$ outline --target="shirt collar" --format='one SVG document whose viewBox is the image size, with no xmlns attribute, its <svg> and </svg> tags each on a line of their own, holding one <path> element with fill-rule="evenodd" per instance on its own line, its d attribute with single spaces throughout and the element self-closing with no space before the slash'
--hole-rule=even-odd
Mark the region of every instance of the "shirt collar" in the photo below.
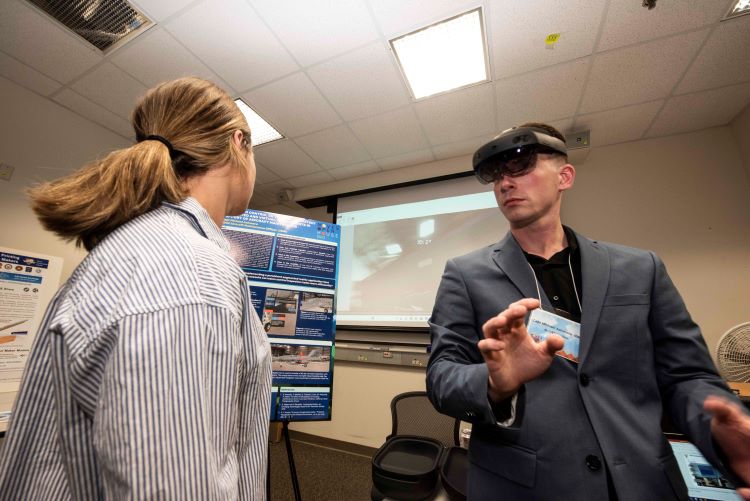
<svg viewBox="0 0 750 501">
<path fill-rule="evenodd" d="M 562 226 L 568 243 L 568 247 L 570 248 L 571 254 L 575 254 L 579 247 L 574 231 L 570 228 L 566 226 Z"/>
<path fill-rule="evenodd" d="M 230 244 L 220 229 L 211 218 L 203 206 L 195 199 L 190 196 L 176 204 L 164 201 L 164 205 L 169 207 L 184 214 L 198 232 L 227 252 L 230 250 Z"/>
<path fill-rule="evenodd" d="M 557 253 L 551 256 L 549 260 L 539 256 L 523 251 L 524 255 L 529 263 L 534 264 L 554 263 L 561 264 L 567 264 L 568 255 L 575 258 L 579 248 L 575 233 L 569 228 L 563 225 L 563 230 L 566 238 L 567 246 Z"/>
</svg>

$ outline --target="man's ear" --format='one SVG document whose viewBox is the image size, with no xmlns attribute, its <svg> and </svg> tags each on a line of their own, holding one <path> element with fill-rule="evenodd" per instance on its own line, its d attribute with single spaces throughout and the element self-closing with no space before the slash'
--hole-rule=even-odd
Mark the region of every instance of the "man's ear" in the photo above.
<svg viewBox="0 0 750 501">
<path fill-rule="evenodd" d="M 564 191 L 569 189 L 573 186 L 575 178 L 576 172 L 574 166 L 566 162 L 560 169 L 559 173 L 560 179 L 559 190 Z"/>
</svg>

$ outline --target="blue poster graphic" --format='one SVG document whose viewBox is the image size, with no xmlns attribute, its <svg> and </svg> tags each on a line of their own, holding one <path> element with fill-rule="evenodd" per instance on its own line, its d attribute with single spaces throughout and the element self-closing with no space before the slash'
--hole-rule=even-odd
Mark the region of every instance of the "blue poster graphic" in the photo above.
<svg viewBox="0 0 750 501">
<path fill-rule="evenodd" d="M 45 269 L 49 267 L 49 260 L 45 259 L 26 256 L 12 253 L 0 252 L 0 264 L 3 263 L 14 265 L 20 265 L 26 267 L 33 267 Z M 32 270 L 25 270 L 30 272 Z"/>
<path fill-rule="evenodd" d="M 310 420 L 330 420 L 335 334 L 335 302 L 340 240 L 340 226 L 335 224 L 254 210 L 248 210 L 241 216 L 227 217 L 222 229 L 230 245 L 230 253 L 245 273 L 250 291 L 251 302 L 271 342 L 273 392 L 270 419 L 281 421 Z"/>
</svg>

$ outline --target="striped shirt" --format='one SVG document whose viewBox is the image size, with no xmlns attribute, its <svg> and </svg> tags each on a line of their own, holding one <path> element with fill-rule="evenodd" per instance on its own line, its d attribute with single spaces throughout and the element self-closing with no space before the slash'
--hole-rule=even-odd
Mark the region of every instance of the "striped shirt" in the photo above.
<svg viewBox="0 0 750 501">
<path fill-rule="evenodd" d="M 230 499 L 265 500 L 271 373 L 270 348 L 263 328 L 251 304 L 244 274 L 228 254 L 229 244 L 197 200 L 190 198 L 177 205 L 166 204 L 123 225 L 98 244 L 79 266 L 50 303 L 30 355 L 0 458 L 0 499 Z"/>
</svg>

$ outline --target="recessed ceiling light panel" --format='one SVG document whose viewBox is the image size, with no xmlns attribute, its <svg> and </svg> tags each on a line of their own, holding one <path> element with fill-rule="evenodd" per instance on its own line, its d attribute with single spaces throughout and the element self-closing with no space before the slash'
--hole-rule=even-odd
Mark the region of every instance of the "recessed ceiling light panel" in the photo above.
<svg viewBox="0 0 750 501">
<path fill-rule="evenodd" d="M 482 11 L 481 7 L 391 40 L 390 43 L 414 98 L 418 99 L 488 80 L 487 50 L 485 40 Z"/>
<path fill-rule="evenodd" d="M 253 146 L 257 146 L 283 138 L 284 136 L 274 128 L 259 115 L 248 105 L 241 99 L 236 99 L 235 102 L 245 116 L 250 128 L 252 141 Z"/>
</svg>

